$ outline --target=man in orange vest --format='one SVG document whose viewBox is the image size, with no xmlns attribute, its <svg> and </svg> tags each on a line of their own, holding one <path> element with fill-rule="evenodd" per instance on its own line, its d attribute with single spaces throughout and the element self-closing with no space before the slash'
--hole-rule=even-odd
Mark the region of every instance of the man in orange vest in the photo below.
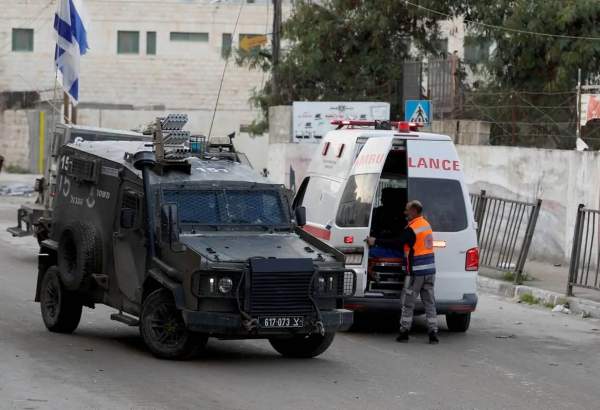
<svg viewBox="0 0 600 410">
<path fill-rule="evenodd" d="M 404 253 L 404 262 L 403 271 L 410 278 L 404 283 L 408 285 L 403 289 L 401 298 L 402 302 L 402 311 L 399 334 L 396 340 L 400 342 L 407 342 L 409 338 L 409 331 L 411 327 L 416 298 L 419 294 L 424 305 L 428 327 L 429 342 L 436 345 L 439 341 L 437 334 L 438 330 L 434 293 L 435 272 L 436 274 L 433 246 L 433 232 L 429 222 L 422 216 L 423 206 L 419 201 L 409 201 L 406 206 L 405 213 L 409 222 L 398 238 L 388 239 L 379 239 L 372 237 L 366 238 L 369 246 L 379 245 L 383 247 L 401 249 Z"/>
</svg>

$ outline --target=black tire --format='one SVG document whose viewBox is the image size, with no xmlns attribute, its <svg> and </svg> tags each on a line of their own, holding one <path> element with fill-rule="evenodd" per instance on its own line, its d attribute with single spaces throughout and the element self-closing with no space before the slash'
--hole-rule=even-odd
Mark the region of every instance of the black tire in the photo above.
<svg viewBox="0 0 600 410">
<path fill-rule="evenodd" d="M 102 257 L 102 245 L 96 233 L 96 230 L 90 225 L 77 222 L 64 227 L 59 239 L 58 252 L 58 265 L 64 286 L 69 290 L 79 290 L 84 279 L 102 271 L 101 263 Z"/>
<path fill-rule="evenodd" d="M 268 340 L 272 346 L 277 352 L 286 357 L 301 358 L 312 358 L 321 354 L 327 350 L 334 340 L 335 333 L 327 333 L 323 336 L 319 334 L 304 335 L 294 336 L 290 338 L 272 338 Z"/>
<path fill-rule="evenodd" d="M 207 340 L 207 336 L 189 331 L 186 327 L 181 313 L 176 307 L 171 292 L 165 289 L 159 289 L 151 293 L 144 301 L 140 321 L 140 332 L 145 343 L 152 353 L 158 358 L 179 360 L 189 358 L 199 349 L 205 346 Z"/>
<path fill-rule="evenodd" d="M 53 266 L 46 270 L 42 280 L 40 292 L 40 303 L 42 318 L 47 329 L 53 332 L 62 333 L 72 333 L 77 327 L 80 321 L 82 312 L 82 304 L 77 296 L 72 292 L 66 290 L 60 280 L 58 268 Z"/>
<path fill-rule="evenodd" d="M 471 313 L 447 313 L 446 316 L 446 321 L 449 331 L 454 332 L 465 332 L 469 329 L 471 316 Z"/>
</svg>

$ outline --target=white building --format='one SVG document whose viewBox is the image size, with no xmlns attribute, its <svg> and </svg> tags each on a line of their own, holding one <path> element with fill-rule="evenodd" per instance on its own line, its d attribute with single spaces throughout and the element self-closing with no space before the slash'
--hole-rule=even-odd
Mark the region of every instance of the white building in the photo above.
<svg viewBox="0 0 600 410">
<path fill-rule="evenodd" d="M 252 89 L 261 85 L 265 78 L 264 73 L 237 66 L 231 57 L 228 66 L 224 57 L 245 35 L 268 34 L 272 31 L 272 4 L 269 0 L 83 0 L 91 21 L 89 36 L 90 51 L 82 58 L 81 65 L 79 122 L 88 125 L 131 128 L 153 119 L 157 112 L 173 111 L 190 113 L 192 131 L 207 133 L 223 76 L 222 88 L 213 134 L 220 135 L 238 130 L 239 125 L 251 122 L 257 114 L 248 104 Z M 46 98 L 51 97 L 55 84 L 53 63 L 55 39 L 53 29 L 53 21 L 57 0 L 0 0 L 3 15 L 0 21 L 0 92 L 36 91 Z M 289 12 L 289 2 L 285 2 L 285 13 Z"/>
<path fill-rule="evenodd" d="M 189 129 L 196 133 L 208 134 L 214 110 L 217 105 L 212 135 L 223 136 L 251 122 L 259 114 L 248 102 L 254 88 L 260 88 L 266 77 L 263 72 L 237 66 L 232 57 L 227 64 L 224 56 L 232 49 L 238 48 L 240 39 L 247 35 L 271 35 L 273 8 L 271 0 L 83 0 L 90 18 L 89 39 L 90 49 L 81 61 L 79 124 L 128 129 L 138 127 L 167 112 L 186 112 L 190 117 Z M 0 155 L 4 155 L 9 163 L 37 163 L 30 147 L 35 147 L 37 113 L 25 113 L 18 102 L 39 96 L 42 101 L 52 100 L 57 109 L 61 104 L 61 92 L 54 93 L 56 83 L 53 64 L 55 40 L 53 22 L 58 0 L 0 0 L 2 15 L 0 22 Z M 456 49 L 463 55 L 462 43 L 464 32 L 462 21 L 442 23 L 442 30 L 450 53 Z M 284 18 L 290 13 L 292 0 L 284 0 Z M 46 118 L 52 118 L 52 112 L 46 112 Z M 217 96 L 221 87 L 220 97 L 217 104 Z"/>
</svg>

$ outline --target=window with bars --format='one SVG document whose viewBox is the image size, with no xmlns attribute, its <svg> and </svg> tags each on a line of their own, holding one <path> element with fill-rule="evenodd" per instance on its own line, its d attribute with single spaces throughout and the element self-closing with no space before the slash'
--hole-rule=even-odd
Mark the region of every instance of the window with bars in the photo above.
<svg viewBox="0 0 600 410">
<path fill-rule="evenodd" d="M 466 36 L 464 40 L 464 61 L 469 64 L 477 64 L 482 63 L 489 59 L 491 42 L 489 40 L 478 37 L 472 36 Z"/>
<path fill-rule="evenodd" d="M 221 54 L 223 58 L 227 58 L 230 56 L 232 49 L 232 34 L 230 33 L 222 33 L 222 41 Z"/>
</svg>

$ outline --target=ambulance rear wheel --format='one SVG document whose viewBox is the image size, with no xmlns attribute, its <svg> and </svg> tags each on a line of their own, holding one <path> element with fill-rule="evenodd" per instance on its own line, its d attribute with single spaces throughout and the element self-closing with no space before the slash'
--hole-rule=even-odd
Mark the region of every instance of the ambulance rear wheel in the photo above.
<svg viewBox="0 0 600 410">
<path fill-rule="evenodd" d="M 466 332 L 470 325 L 471 313 L 447 313 L 446 316 L 446 320 L 447 326 L 449 331 L 454 332 Z"/>
<path fill-rule="evenodd" d="M 269 339 L 270 343 L 275 350 L 283 356 L 297 358 L 312 358 L 321 354 L 327 350 L 334 340 L 335 333 L 325 333 L 325 335 L 315 334 L 294 336 L 290 338 L 273 338 Z"/>
</svg>

